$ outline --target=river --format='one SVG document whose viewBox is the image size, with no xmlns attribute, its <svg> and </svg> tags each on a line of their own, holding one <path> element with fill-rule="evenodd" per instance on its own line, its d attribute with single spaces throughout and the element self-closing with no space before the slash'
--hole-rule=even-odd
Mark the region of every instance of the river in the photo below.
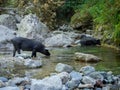
<svg viewBox="0 0 120 90">
<path fill-rule="evenodd" d="M 49 57 L 47 57 L 39 53 L 37 53 L 37 58 L 35 59 L 40 59 L 40 57 L 43 61 L 43 66 L 41 68 L 33 69 L 25 69 L 21 67 L 17 66 L 19 67 L 15 68 L 13 73 L 15 74 L 22 75 L 32 76 L 36 78 L 42 78 L 46 76 L 50 75 L 50 73 L 54 73 L 55 71 L 55 67 L 57 64 L 58 63 L 62 63 L 67 64 L 73 66 L 75 70 L 79 71 L 81 67 L 85 66 L 86 65 L 90 65 L 94 66 L 96 70 L 107 71 L 111 71 L 115 74 L 120 74 L 120 52 L 110 48 L 102 47 L 98 46 L 97 48 L 97 46 L 84 47 L 76 46 L 78 47 L 62 48 L 50 48 L 51 56 Z M 91 54 L 95 55 L 101 58 L 103 60 L 97 63 L 91 63 L 76 61 L 74 59 L 74 53 L 76 52 L 80 52 L 84 53 Z M 12 56 L 12 51 L 10 54 L 4 55 L 5 57 L 10 56 Z M 29 54 L 31 53 L 30 51 Z M 25 53 L 24 51 L 23 53 Z"/>
</svg>

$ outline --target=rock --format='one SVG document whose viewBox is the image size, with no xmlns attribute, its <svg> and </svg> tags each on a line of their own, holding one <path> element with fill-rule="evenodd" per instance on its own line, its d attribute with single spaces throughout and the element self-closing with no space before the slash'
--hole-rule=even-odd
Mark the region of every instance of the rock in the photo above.
<svg viewBox="0 0 120 90">
<path fill-rule="evenodd" d="M 88 76 L 83 76 L 82 81 L 84 84 L 90 84 L 95 85 L 96 84 L 96 80 Z"/>
<path fill-rule="evenodd" d="M 76 88 L 79 84 L 75 81 L 77 80 L 71 80 L 67 82 L 66 85 L 69 89 L 70 90 L 74 90 L 74 88 Z"/>
<path fill-rule="evenodd" d="M 6 59 L 7 58 L 2 58 L 0 61 L 0 68 L 14 68 L 14 62 Z"/>
<path fill-rule="evenodd" d="M 52 31 L 54 32 L 50 32 L 52 33 L 48 35 L 50 35 L 45 41 L 45 45 L 48 46 L 62 47 L 71 46 L 73 46 L 72 43 L 73 45 L 76 39 L 79 35 L 79 34 L 74 32 L 70 32 L 56 31 Z"/>
<path fill-rule="evenodd" d="M 43 66 L 42 65 L 42 61 L 40 60 L 36 60 L 26 59 L 24 65 L 30 68 L 35 68 Z"/>
<path fill-rule="evenodd" d="M 13 86 L 19 85 L 23 82 L 30 82 L 28 78 L 24 78 L 16 77 L 8 81 L 8 85 Z"/>
<path fill-rule="evenodd" d="M 63 85 L 62 88 L 62 90 L 69 90 L 69 88 L 67 86 Z"/>
<path fill-rule="evenodd" d="M 60 72 L 66 72 L 70 73 L 73 69 L 73 67 L 69 65 L 60 63 L 59 62 L 56 66 L 55 71 Z"/>
<path fill-rule="evenodd" d="M 16 32 L 2 25 L 0 25 L 0 49 L 3 49 L 8 50 L 6 49 L 11 50 L 13 49 L 13 47 L 10 43 L 9 45 L 10 40 L 16 36 L 15 34 Z"/>
<path fill-rule="evenodd" d="M 98 72 L 93 72 L 89 74 L 90 77 L 96 79 L 94 80 L 99 80 L 103 81 L 104 77 Z"/>
<path fill-rule="evenodd" d="M 65 24 L 61 26 L 57 29 L 60 31 L 73 31 L 73 28 L 71 26 L 67 25 L 65 25 Z"/>
<path fill-rule="evenodd" d="M 91 54 L 86 54 L 78 52 L 76 52 L 75 55 L 75 60 L 87 62 L 97 62 L 101 60 L 101 59 L 96 56 L 95 56 Z"/>
<path fill-rule="evenodd" d="M 0 90 L 21 90 L 17 87 L 7 86 L 6 87 L 0 88 Z"/>
<path fill-rule="evenodd" d="M 8 79 L 4 77 L 0 77 L 0 80 L 4 82 L 7 82 L 8 80 Z"/>
<path fill-rule="evenodd" d="M 5 84 L 1 79 L 0 82 L 0 88 L 5 86 Z"/>
<path fill-rule="evenodd" d="M 73 70 L 70 74 L 70 75 L 73 80 L 78 80 L 79 82 L 82 78 L 82 74 L 78 72 L 74 71 Z"/>
<path fill-rule="evenodd" d="M 11 29 L 16 30 L 17 28 L 16 24 L 16 20 L 15 17 L 14 17 L 11 15 L 6 14 L 2 14 L 1 16 L 0 14 L 0 25 L 3 25 Z"/>
<path fill-rule="evenodd" d="M 30 59 L 31 57 L 29 55 L 25 54 L 16 54 L 16 57 L 22 59 Z"/>
<path fill-rule="evenodd" d="M 30 15 L 26 15 L 21 21 L 19 25 L 18 23 L 18 32 L 20 36 L 29 38 L 30 39 L 34 39 L 42 41 L 44 41 L 44 39 L 48 33 L 48 29 L 49 30 L 47 26 L 41 22 L 40 22 L 38 17 L 37 16 L 33 14 L 28 14 Z"/>
<path fill-rule="evenodd" d="M 85 75 L 87 75 L 95 71 L 95 68 L 91 66 L 85 66 L 81 68 L 80 71 L 82 73 Z"/>
<path fill-rule="evenodd" d="M 103 87 L 102 90 L 110 90 L 110 86 L 106 85 L 108 86 Z"/>
<path fill-rule="evenodd" d="M 60 78 L 61 77 L 56 76 L 52 76 L 50 77 L 42 79 L 44 80 L 39 80 L 33 81 L 31 86 L 31 90 L 61 90 L 62 88 L 62 82 Z"/>
<path fill-rule="evenodd" d="M 94 85 L 90 84 L 79 84 L 78 88 L 94 88 Z"/>
<path fill-rule="evenodd" d="M 62 72 L 56 75 L 59 77 L 60 77 L 61 80 L 63 85 L 64 84 L 69 80 L 70 80 L 70 75 L 66 72 Z"/>
<path fill-rule="evenodd" d="M 55 47 L 53 46 L 58 47 L 62 47 L 66 45 L 71 45 L 73 43 L 73 39 L 68 36 L 64 34 L 58 34 L 56 35 L 55 35 L 46 39 L 45 41 L 45 45 L 48 46 L 50 46 Z"/>
</svg>

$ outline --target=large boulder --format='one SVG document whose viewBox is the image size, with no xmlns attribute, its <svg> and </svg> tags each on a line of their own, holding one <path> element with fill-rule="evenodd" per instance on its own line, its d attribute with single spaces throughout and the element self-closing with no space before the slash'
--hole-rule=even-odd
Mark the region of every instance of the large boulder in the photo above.
<svg viewBox="0 0 120 90">
<path fill-rule="evenodd" d="M 11 29 L 16 30 L 17 28 L 16 24 L 16 20 L 14 16 L 6 14 L 2 14 L 1 16 L 0 14 L 0 25 L 3 25 Z"/>
<path fill-rule="evenodd" d="M 75 60 L 86 62 L 97 62 L 101 60 L 100 58 L 94 55 L 90 54 L 86 54 L 78 52 L 76 52 L 75 55 Z"/>
<path fill-rule="evenodd" d="M 21 21 L 20 24 L 16 25 L 18 26 L 18 32 L 20 36 L 25 37 L 32 39 L 37 39 L 41 41 L 45 40 L 44 39 L 44 36 L 45 38 L 47 34 L 49 29 L 48 28 L 46 25 L 41 22 L 37 16 L 33 14 L 28 14 L 30 15 L 26 15 Z"/>
<path fill-rule="evenodd" d="M 11 42 L 9 41 L 16 36 L 16 32 L 11 29 L 8 28 L 2 25 L 0 25 L 0 48 L 2 49 L 3 48 L 8 49 L 12 49 L 12 47 L 10 43 L 7 42 Z"/>
<path fill-rule="evenodd" d="M 72 45 L 74 43 L 75 39 L 75 38 L 79 35 L 73 32 L 67 32 L 59 31 L 55 31 L 53 32 L 52 32 L 51 36 L 45 40 L 45 45 L 47 46 L 51 46 L 60 47 Z"/>
</svg>

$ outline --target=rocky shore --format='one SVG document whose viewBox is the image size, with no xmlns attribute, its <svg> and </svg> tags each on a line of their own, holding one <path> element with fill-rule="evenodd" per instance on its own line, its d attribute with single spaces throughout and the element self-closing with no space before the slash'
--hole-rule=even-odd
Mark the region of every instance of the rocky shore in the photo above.
<svg viewBox="0 0 120 90">
<path fill-rule="evenodd" d="M 55 68 L 55 71 L 57 72 L 52 73 L 48 76 L 42 79 L 38 79 L 27 77 L 15 77 L 11 79 L 5 78 L 7 77 L 0 77 L 0 90 L 119 90 L 120 88 L 120 75 L 113 75 L 111 71 L 107 72 L 103 71 L 96 71 L 94 67 L 90 66 L 85 66 L 79 69 L 81 70 L 78 71 L 74 70 L 72 66 L 66 64 L 60 63 L 58 63 Z"/>
</svg>

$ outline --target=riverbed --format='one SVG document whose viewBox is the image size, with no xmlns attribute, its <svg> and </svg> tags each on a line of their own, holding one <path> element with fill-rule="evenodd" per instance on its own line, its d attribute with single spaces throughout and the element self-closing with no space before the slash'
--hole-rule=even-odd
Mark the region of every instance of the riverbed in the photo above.
<svg viewBox="0 0 120 90">
<path fill-rule="evenodd" d="M 39 68 L 35 69 L 27 69 L 23 67 L 19 66 L 16 69 L 15 67 L 13 73 L 19 76 L 28 76 L 32 77 L 30 76 L 37 78 L 42 78 L 46 76 L 51 75 L 49 74 L 55 72 L 55 67 L 58 63 L 62 63 L 67 64 L 73 66 L 74 69 L 78 71 L 79 71 L 81 67 L 88 65 L 91 65 L 95 67 L 97 69 L 95 70 L 108 71 L 112 71 L 114 75 L 115 74 L 120 74 L 120 52 L 110 48 L 102 47 L 98 46 L 83 47 L 78 46 L 76 47 L 62 48 L 58 47 L 60 48 L 51 47 L 49 48 L 51 53 L 51 56 L 49 57 L 47 57 L 39 53 L 37 53 L 37 58 L 33 58 L 36 60 L 42 59 L 43 61 L 43 66 Z M 80 52 L 84 53 L 91 54 L 95 55 L 101 58 L 103 60 L 97 63 L 92 63 L 76 61 L 74 59 L 74 53 L 76 52 Z M 0 55 L 0 59 L 2 57 L 12 57 L 12 51 L 8 51 L 10 52 L 6 52 L 8 53 L 3 55 Z M 23 52 L 21 53 L 26 53 L 30 55 L 31 55 L 31 52 Z"/>
</svg>

